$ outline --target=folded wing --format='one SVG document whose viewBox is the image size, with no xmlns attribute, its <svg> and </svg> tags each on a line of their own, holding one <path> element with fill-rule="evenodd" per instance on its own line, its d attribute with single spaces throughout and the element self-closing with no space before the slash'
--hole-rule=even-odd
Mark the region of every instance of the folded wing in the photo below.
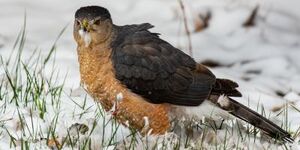
<svg viewBox="0 0 300 150">
<path fill-rule="evenodd" d="M 197 64 L 192 58 L 178 49 L 172 46 L 165 41 L 159 38 L 158 34 L 149 32 L 148 29 L 153 26 L 149 24 L 143 24 L 139 25 L 135 25 L 119 27 L 118 34 L 112 45 L 113 50 L 112 59 L 115 70 L 116 78 L 134 92 L 146 98 L 149 102 L 156 103 L 169 103 L 178 105 L 195 106 L 201 104 L 209 95 L 216 80 L 214 75 L 208 70 L 201 72 L 196 72 Z"/>
</svg>

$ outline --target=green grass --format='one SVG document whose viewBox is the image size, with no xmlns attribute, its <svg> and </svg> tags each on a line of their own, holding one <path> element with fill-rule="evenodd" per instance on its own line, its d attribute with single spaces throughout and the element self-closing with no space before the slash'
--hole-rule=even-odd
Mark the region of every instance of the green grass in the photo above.
<svg viewBox="0 0 300 150">
<path fill-rule="evenodd" d="M 84 95 L 78 98 L 72 97 L 70 92 L 64 87 L 65 82 L 69 77 L 65 75 L 64 79 L 59 78 L 60 74 L 54 67 L 55 59 L 56 43 L 63 34 L 67 26 L 60 31 L 56 39 L 46 55 L 42 55 L 39 49 L 34 49 L 27 59 L 23 56 L 26 44 L 26 15 L 23 26 L 17 37 L 16 41 L 8 58 L 1 57 L 0 61 L 1 67 L 4 71 L 4 76 L 0 81 L 0 100 L 1 104 L 0 109 L 1 114 L 11 113 L 11 108 L 15 108 L 13 118 L 0 118 L 0 142 L 3 136 L 9 143 L 10 148 L 31 149 L 33 145 L 38 146 L 45 146 L 52 140 L 56 140 L 60 143 L 55 143 L 53 146 L 59 149 L 67 148 L 72 149 L 93 149 L 95 143 L 100 148 L 111 146 L 115 150 L 118 146 L 122 149 L 180 149 L 184 148 L 207 149 L 241 149 L 245 148 L 252 149 L 252 143 L 260 144 L 260 139 L 257 130 L 250 125 L 242 126 L 236 120 L 225 121 L 224 124 L 218 125 L 214 122 L 186 123 L 177 135 L 170 134 L 166 136 L 155 137 L 151 136 L 142 137 L 135 129 L 129 128 L 127 132 L 122 140 L 118 140 L 118 136 L 120 136 L 122 127 L 117 121 L 106 113 L 98 103 L 91 103 L 91 97 Z M 89 116 L 93 119 L 89 125 L 84 124 L 78 124 L 75 126 L 62 127 L 60 123 L 64 121 L 64 115 L 69 115 L 72 119 L 79 120 L 84 120 Z M 287 105 L 278 115 L 282 114 L 282 127 L 290 132 L 290 126 L 288 118 L 288 109 L 299 111 L 294 105 Z M 64 110 L 62 104 L 68 102 L 73 106 L 69 108 L 70 114 L 63 114 Z M 185 133 L 186 129 L 198 134 L 197 140 Z M 257 111 L 261 110 L 261 114 L 266 115 L 264 108 L 257 105 Z M 299 129 L 291 134 L 295 137 L 300 135 L 300 125 Z M 283 149 L 290 149 L 286 144 L 278 145 Z M 238 138 L 232 141 L 231 135 L 235 133 Z M 15 127 L 12 129 L 7 122 L 13 122 Z M 46 73 L 46 69 L 52 68 L 50 75 Z M 46 124 L 46 130 L 45 132 L 41 124 Z M 62 130 L 66 132 L 63 136 L 61 133 Z M 270 139 L 270 143 L 275 142 Z M 233 127 L 229 126 L 231 123 Z M 75 127 L 75 133 L 73 132 Z"/>
</svg>

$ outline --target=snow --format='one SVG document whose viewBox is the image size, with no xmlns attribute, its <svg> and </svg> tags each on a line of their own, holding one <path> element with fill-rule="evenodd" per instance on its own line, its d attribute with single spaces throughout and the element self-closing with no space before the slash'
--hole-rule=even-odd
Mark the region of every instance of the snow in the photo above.
<svg viewBox="0 0 300 150">
<path fill-rule="evenodd" d="M 275 107 L 284 107 L 288 102 L 288 123 L 292 132 L 296 132 L 299 127 L 300 121 L 300 99 L 300 12 L 298 0 L 258 0 L 254 1 L 240 0 L 184 0 L 189 29 L 193 31 L 195 18 L 200 14 L 211 10 L 212 15 L 208 28 L 200 32 L 191 34 L 193 52 L 193 56 L 197 61 L 212 60 L 222 64 L 222 66 L 211 69 L 217 77 L 231 79 L 240 84 L 239 89 L 244 97 L 235 99 L 261 113 L 263 105 L 266 116 L 281 125 L 285 114 L 271 111 Z M 67 73 L 64 88 L 64 93 L 59 102 L 61 108 L 57 110 L 50 102 L 45 102 L 48 109 L 44 119 L 40 119 L 38 111 L 30 112 L 31 108 L 27 107 L 16 109 L 15 105 L 0 100 L 0 106 L 6 106 L 5 112 L 0 112 L 0 131 L 4 133 L 0 135 L 0 149 L 10 149 L 10 138 L 2 127 L 3 123 L 5 127 L 14 137 L 22 137 L 19 127 L 20 121 L 18 117 L 18 112 L 22 114 L 28 125 L 28 130 L 24 131 L 28 136 L 33 129 L 41 133 L 45 136 L 49 127 L 57 115 L 58 119 L 57 128 L 59 138 L 66 136 L 68 128 L 76 123 L 84 123 L 91 129 L 95 121 L 100 123 L 103 119 L 97 120 L 96 116 L 101 114 L 97 103 L 80 88 L 80 79 L 77 60 L 76 45 L 72 33 L 74 14 L 79 7 L 87 5 L 102 5 L 110 10 L 114 23 L 119 25 L 149 22 L 156 26 L 151 31 L 161 33 L 162 38 L 188 53 L 188 45 L 178 1 L 170 0 L 138 0 L 119 0 L 103 1 L 93 0 L 81 1 L 67 0 L 63 1 L 57 0 L 46 0 L 42 2 L 38 0 L 1 0 L 0 5 L 0 53 L 2 58 L 7 60 L 10 55 L 13 45 L 26 17 L 26 40 L 23 60 L 30 60 L 35 49 L 41 50 L 41 56 L 46 57 L 61 30 L 67 25 L 66 30 L 56 44 L 55 59 L 55 66 L 46 66 L 45 75 L 50 78 L 52 67 L 59 74 L 58 78 L 62 83 Z M 98 148 L 102 146 L 98 139 L 103 138 L 108 141 L 114 129 L 114 123 L 108 123 L 104 130 L 103 124 L 98 124 L 92 136 L 95 143 L 94 147 Z M 255 26 L 246 28 L 241 26 L 256 5 L 260 5 Z M 121 125 L 117 132 L 116 141 L 120 141 L 130 134 L 129 130 Z M 154 141 L 158 138 L 160 142 L 167 138 L 170 144 L 176 142 L 176 135 L 170 133 L 161 137 L 148 137 Z M 276 148 L 278 146 L 262 142 L 261 144 L 255 144 L 254 148 L 258 149 L 265 148 Z M 32 148 L 47 149 L 45 141 L 37 142 L 32 141 Z M 222 139 L 227 132 L 220 130 L 217 137 L 212 136 L 212 139 Z M 5 78 L 5 72 L 1 66 L 0 73 L 0 79 Z M 111 117 L 109 113 L 104 117 L 104 122 L 110 122 Z M 227 141 L 235 144 L 238 134 Z M 300 149 L 299 144 L 292 144 L 291 149 Z M 253 143 L 252 139 L 247 143 L 242 143 L 246 148 Z M 103 149 L 114 149 L 114 146 L 103 145 Z M 204 146 L 211 146 L 208 141 Z M 118 93 L 117 98 L 122 97 Z"/>
</svg>

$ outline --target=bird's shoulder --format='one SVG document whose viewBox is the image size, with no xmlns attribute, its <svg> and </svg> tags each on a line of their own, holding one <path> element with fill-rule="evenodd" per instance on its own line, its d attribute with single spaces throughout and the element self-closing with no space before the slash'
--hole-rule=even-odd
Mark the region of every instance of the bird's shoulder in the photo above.
<svg viewBox="0 0 300 150">
<path fill-rule="evenodd" d="M 196 69 L 197 63 L 191 57 L 159 37 L 159 33 L 153 33 L 148 30 L 154 27 L 154 26 L 148 23 L 144 23 L 142 24 L 137 24 L 121 26 L 116 26 L 115 32 L 116 32 L 111 45 L 113 53 L 113 59 L 117 60 L 124 59 L 124 56 L 131 58 L 126 60 L 130 62 L 129 64 L 131 65 L 131 60 L 147 60 L 151 62 L 154 61 L 158 62 L 161 61 L 169 62 L 172 66 L 179 67 L 181 66 L 189 68 L 193 70 Z M 158 70 L 153 70 L 156 71 Z"/>
<path fill-rule="evenodd" d="M 126 41 L 130 40 L 128 39 L 136 38 L 136 35 L 141 34 L 153 35 L 158 37 L 160 35 L 157 33 L 153 33 L 149 32 L 149 28 L 150 29 L 154 27 L 152 24 L 148 23 L 144 23 L 140 24 L 136 24 L 120 26 L 114 26 L 114 30 L 113 40 L 110 47 L 115 48 L 119 46 Z M 133 40 L 132 42 L 134 42 Z"/>
</svg>

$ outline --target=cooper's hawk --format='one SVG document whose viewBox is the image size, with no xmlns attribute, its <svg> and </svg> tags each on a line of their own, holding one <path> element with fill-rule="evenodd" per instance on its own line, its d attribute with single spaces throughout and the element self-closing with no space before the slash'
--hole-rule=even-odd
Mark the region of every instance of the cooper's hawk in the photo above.
<svg viewBox="0 0 300 150">
<path fill-rule="evenodd" d="M 143 133 L 162 134 L 170 129 L 170 119 L 182 116 L 203 118 L 199 113 L 206 111 L 201 106 L 208 104 L 221 109 L 259 128 L 271 137 L 280 139 L 286 141 L 293 141 L 288 133 L 264 117 L 229 97 L 242 96 L 237 89 L 238 84 L 227 79 L 217 79 L 212 72 L 204 66 L 195 62 L 195 60 L 159 37 L 159 34 L 147 31 L 154 26 L 148 23 L 133 25 L 118 26 L 113 24 L 109 11 L 103 7 L 95 6 L 87 6 L 77 10 L 75 15 L 74 32 L 74 37 L 78 45 L 77 51 L 79 59 L 81 80 L 90 94 L 101 103 L 106 111 L 113 110 L 114 115 L 121 123 L 129 125 L 136 128 Z"/>
</svg>

